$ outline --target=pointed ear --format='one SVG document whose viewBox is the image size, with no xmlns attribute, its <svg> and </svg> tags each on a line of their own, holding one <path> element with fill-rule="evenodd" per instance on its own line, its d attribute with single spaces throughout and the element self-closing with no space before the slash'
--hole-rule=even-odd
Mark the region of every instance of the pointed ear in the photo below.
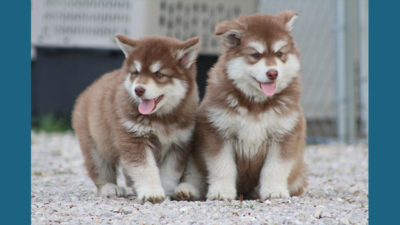
<svg viewBox="0 0 400 225">
<path fill-rule="evenodd" d="M 178 49 L 175 56 L 177 62 L 181 65 L 187 69 L 191 67 L 196 60 L 199 50 L 200 43 L 199 41 L 199 37 L 195 37 L 186 41 L 178 47 Z"/>
<path fill-rule="evenodd" d="M 136 41 L 125 36 L 121 34 L 117 34 L 115 37 L 115 39 L 118 45 L 123 52 L 126 58 L 128 57 L 129 53 L 133 50 L 136 45 Z"/>
<path fill-rule="evenodd" d="M 244 25 L 240 23 L 237 21 L 225 21 L 217 23 L 214 34 L 218 36 L 222 36 L 224 45 L 227 47 L 231 48 L 240 45 L 241 37 L 241 35 L 244 29 Z"/>
<path fill-rule="evenodd" d="M 292 30 L 294 21 L 298 18 L 298 13 L 295 11 L 291 10 L 287 10 L 282 12 L 277 15 L 283 22 L 286 26 L 286 28 L 289 32 L 290 31 Z"/>
</svg>

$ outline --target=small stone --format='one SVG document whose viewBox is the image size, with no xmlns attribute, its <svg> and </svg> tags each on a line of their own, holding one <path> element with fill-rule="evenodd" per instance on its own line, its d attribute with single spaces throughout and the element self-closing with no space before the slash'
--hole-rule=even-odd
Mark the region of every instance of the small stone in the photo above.
<svg viewBox="0 0 400 225">
<path fill-rule="evenodd" d="M 112 214 L 108 212 L 104 212 L 106 213 L 103 213 L 103 216 L 107 217 L 111 217 L 112 215 Z"/>
<path fill-rule="evenodd" d="M 322 208 L 317 208 L 314 213 L 314 217 L 318 219 L 320 219 L 322 216 L 322 210 L 323 212 Z"/>
</svg>

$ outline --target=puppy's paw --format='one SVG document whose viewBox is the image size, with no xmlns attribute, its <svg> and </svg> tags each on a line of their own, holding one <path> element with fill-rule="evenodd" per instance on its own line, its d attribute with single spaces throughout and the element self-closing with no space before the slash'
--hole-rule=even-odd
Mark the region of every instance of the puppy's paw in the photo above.
<svg viewBox="0 0 400 225">
<path fill-rule="evenodd" d="M 175 195 L 178 200 L 192 200 L 199 199 L 200 195 L 200 191 L 190 183 L 185 182 L 180 184 L 175 188 Z"/>
<path fill-rule="evenodd" d="M 262 200 L 276 198 L 286 198 L 290 197 L 289 191 L 287 187 L 271 186 L 273 187 L 263 188 L 260 191 L 260 197 Z"/>
<path fill-rule="evenodd" d="M 110 197 L 122 197 L 126 196 L 126 192 L 125 188 L 117 186 L 116 184 L 108 183 L 104 185 L 99 189 L 98 190 L 98 194 L 99 196 Z"/>
<path fill-rule="evenodd" d="M 232 186 L 213 185 L 210 185 L 209 188 L 207 195 L 207 200 L 234 200 L 236 197 L 236 188 Z"/>
<path fill-rule="evenodd" d="M 141 191 L 138 191 L 138 200 L 144 202 L 148 201 L 152 203 L 159 203 L 164 201 L 165 199 L 165 194 L 164 190 L 160 187 L 161 188 L 153 188 L 145 189 Z"/>
</svg>

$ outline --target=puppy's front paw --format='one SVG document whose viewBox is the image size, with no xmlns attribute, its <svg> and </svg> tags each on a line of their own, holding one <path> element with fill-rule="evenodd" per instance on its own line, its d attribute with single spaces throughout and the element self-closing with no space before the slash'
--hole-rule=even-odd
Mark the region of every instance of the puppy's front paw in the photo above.
<svg viewBox="0 0 400 225">
<path fill-rule="evenodd" d="M 210 185 L 209 188 L 207 195 L 207 200 L 234 200 L 236 197 L 236 188 L 232 186 L 214 185 Z"/>
<path fill-rule="evenodd" d="M 98 189 L 98 194 L 99 196 L 110 197 L 122 197 L 126 196 L 126 192 L 125 188 L 117 186 L 116 184 L 108 183 L 102 186 L 102 187 Z"/>
<path fill-rule="evenodd" d="M 198 189 L 191 184 L 186 182 L 178 185 L 175 189 L 175 195 L 177 199 L 182 200 L 192 200 L 199 199 L 200 195 L 200 191 Z"/>
<path fill-rule="evenodd" d="M 159 203 L 165 200 L 165 194 L 164 190 L 160 187 L 161 188 L 153 188 L 145 189 L 142 191 L 138 192 L 138 199 L 143 202 L 149 201 L 150 202 L 155 203 Z"/>
<path fill-rule="evenodd" d="M 260 191 L 260 197 L 262 200 L 276 198 L 285 198 L 290 197 L 290 195 L 287 187 L 267 187 L 266 188 L 262 188 Z"/>
</svg>

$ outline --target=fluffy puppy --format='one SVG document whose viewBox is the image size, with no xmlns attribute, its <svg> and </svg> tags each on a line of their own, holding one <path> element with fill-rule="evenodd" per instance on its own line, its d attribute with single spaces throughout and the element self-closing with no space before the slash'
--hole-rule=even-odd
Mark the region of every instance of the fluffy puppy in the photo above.
<svg viewBox="0 0 400 225">
<path fill-rule="evenodd" d="M 274 15 L 258 14 L 240 17 L 234 20 L 217 23 L 215 34 L 222 37 L 223 51 L 216 64 L 209 72 L 208 83 L 205 96 L 197 113 L 194 148 L 183 182 L 179 187 L 179 197 L 183 199 L 197 199 L 207 192 L 206 199 L 229 200 L 243 194 L 245 198 L 278 198 L 301 194 L 306 183 L 303 156 L 305 145 L 305 121 L 300 104 L 300 96 L 301 90 L 299 73 L 301 68 L 299 54 L 290 31 L 298 13 L 291 11 L 285 11 Z"/>
<path fill-rule="evenodd" d="M 121 164 L 127 185 L 133 187 L 138 199 L 144 201 L 159 202 L 164 200 L 166 196 L 173 196 L 175 188 L 181 178 L 185 165 L 195 124 L 195 112 L 198 105 L 198 90 L 196 82 L 196 70 L 195 61 L 198 53 L 199 43 L 199 38 L 194 38 L 184 42 L 175 39 L 162 37 L 149 37 L 138 40 L 133 40 L 122 35 L 117 35 L 116 40 L 126 57 L 121 68 L 112 72 L 105 74 L 85 90 L 77 99 L 72 115 L 72 123 L 78 138 L 85 162 L 86 168 L 98 191 L 99 196 L 123 196 L 127 192 L 121 187 L 117 186 L 117 166 Z"/>
</svg>

